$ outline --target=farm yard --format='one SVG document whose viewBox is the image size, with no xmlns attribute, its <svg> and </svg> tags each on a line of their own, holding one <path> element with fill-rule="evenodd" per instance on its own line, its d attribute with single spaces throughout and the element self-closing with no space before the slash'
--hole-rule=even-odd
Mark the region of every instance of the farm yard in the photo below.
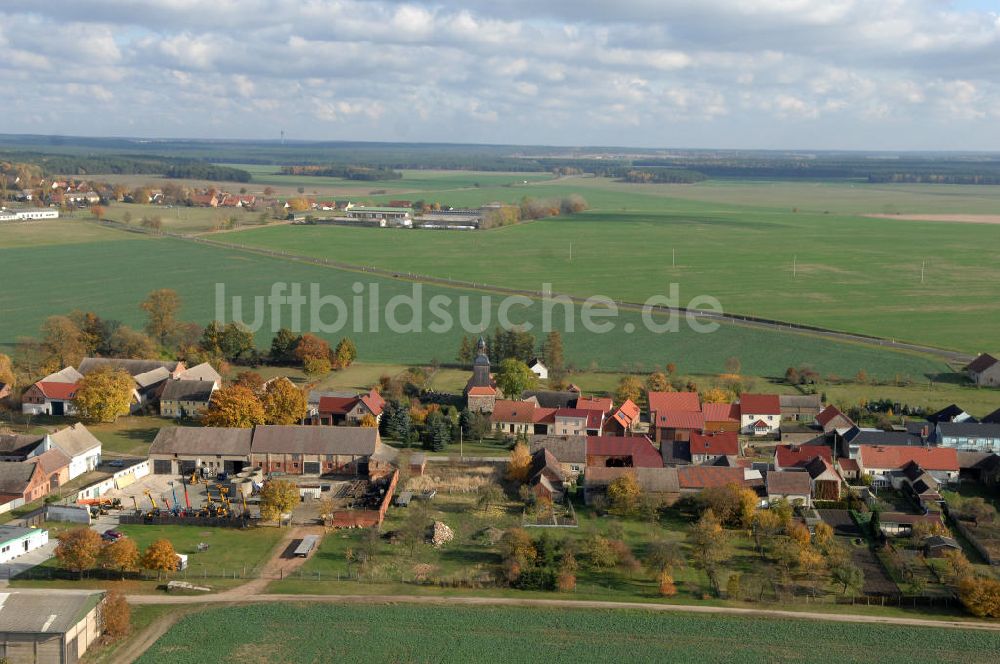
<svg viewBox="0 0 1000 664">
<path fill-rule="evenodd" d="M 1000 633 L 866 624 L 840 624 L 800 620 L 632 611 L 545 609 L 518 607 L 449 607 L 445 606 L 288 604 L 227 607 L 184 616 L 137 661 L 141 664 L 180 664 L 205 662 L 206 655 L 219 662 L 243 662 L 274 658 L 283 661 L 352 661 L 462 662 L 494 660 L 501 651 L 505 662 L 577 662 L 581 661 L 684 662 L 788 662 L 870 662 L 875 651 L 883 662 L 966 662 L 1000 647 Z"/>
<path fill-rule="evenodd" d="M 11 274 L 10 287 L 0 294 L 0 346 L 9 350 L 19 336 L 35 334 L 46 316 L 83 308 L 140 328 L 143 316 L 137 305 L 153 289 L 169 286 L 179 292 L 184 304 L 181 317 L 205 324 L 215 315 L 215 284 L 225 284 L 227 296 L 267 297 L 274 282 L 320 284 L 322 294 L 335 294 L 350 299 L 351 285 L 358 282 L 378 284 L 382 303 L 397 294 L 412 294 L 411 283 L 173 239 L 118 233 L 77 220 L 62 220 L 45 226 L 53 231 L 46 244 L 39 235 L 33 246 L 8 247 L 0 241 L 0 259 Z M 566 334 L 566 354 L 577 367 L 617 370 L 678 359 L 689 373 L 720 373 L 727 357 L 739 356 L 746 374 L 780 376 L 788 365 L 810 364 L 823 375 L 851 376 L 863 367 L 871 377 L 905 375 L 916 379 L 948 370 L 943 362 L 912 354 L 823 339 L 809 335 L 725 325 L 712 334 L 698 334 L 682 324 L 679 332 L 663 335 L 646 332 L 638 313 L 624 312 L 611 334 Z M 385 331 L 356 336 L 360 360 L 409 364 L 452 361 L 463 331 L 457 324 L 451 332 L 436 334 L 428 331 L 398 335 Z M 423 285 L 424 301 L 437 294 L 469 298 L 469 321 L 482 321 L 481 293 Z M 68 281 L 51 272 L 51 265 L 74 265 L 74 278 Z M 45 298 L 36 298 L 28 284 L 56 284 Z M 522 319 L 540 328 L 542 307 L 534 306 Z M 77 243 L 59 244 L 60 229 L 71 226 Z M 266 325 L 258 334 L 258 345 L 267 345 L 274 332 Z M 92 242 L 83 242 L 79 225 L 84 224 L 94 233 Z M 494 320 L 501 297 L 493 297 L 490 320 Z M 633 323 L 635 334 L 627 334 L 627 323 Z M 109 277 L 107 266 L 114 266 L 113 276 Z"/>
</svg>

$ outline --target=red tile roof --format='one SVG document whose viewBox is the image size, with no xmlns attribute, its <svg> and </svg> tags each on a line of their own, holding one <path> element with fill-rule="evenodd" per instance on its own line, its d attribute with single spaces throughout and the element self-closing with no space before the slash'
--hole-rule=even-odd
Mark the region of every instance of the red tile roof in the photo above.
<svg viewBox="0 0 1000 664">
<path fill-rule="evenodd" d="M 719 466 L 682 466 L 677 468 L 680 489 L 703 489 L 713 487 L 721 487 L 730 484 L 746 485 L 745 476 L 745 469 L 740 467 L 735 468 Z"/>
<path fill-rule="evenodd" d="M 554 408 L 548 408 L 536 407 L 534 413 L 534 422 L 539 423 L 545 423 L 554 424 L 555 420 L 555 414 L 558 409 Z"/>
<path fill-rule="evenodd" d="M 959 468 L 957 452 L 954 448 L 932 448 L 901 446 L 891 446 L 859 445 L 859 465 L 867 469 L 898 469 L 913 461 L 926 471 L 948 471 L 957 472 Z"/>
<path fill-rule="evenodd" d="M 628 399 L 622 403 L 612 416 L 623 428 L 628 429 L 635 421 L 639 419 L 640 413 L 639 407 L 632 400 Z"/>
<path fill-rule="evenodd" d="M 702 406 L 705 422 L 721 422 L 725 421 L 734 422 L 739 422 L 740 416 L 740 412 L 739 405 L 726 403 L 706 403 Z"/>
<path fill-rule="evenodd" d="M 360 400 L 376 417 L 382 413 L 385 405 L 385 400 L 376 389 L 373 388 L 369 393 L 361 396 Z"/>
<path fill-rule="evenodd" d="M 859 472 L 860 470 L 857 460 L 853 459 L 845 458 L 841 458 L 837 460 L 837 462 L 843 472 Z"/>
<path fill-rule="evenodd" d="M 778 395 L 774 394 L 743 394 L 740 398 L 740 410 L 743 415 L 781 415 L 780 399 Z"/>
<path fill-rule="evenodd" d="M 357 397 L 340 397 L 324 396 L 320 398 L 318 408 L 319 412 L 325 414 L 336 414 L 343 415 L 350 411 L 357 402 Z"/>
<path fill-rule="evenodd" d="M 40 382 L 36 384 L 42 392 L 48 399 L 65 400 L 73 399 L 77 390 L 77 383 L 47 382 Z"/>
<path fill-rule="evenodd" d="M 832 462 L 832 451 L 830 447 L 823 445 L 778 445 L 775 450 L 775 463 L 777 467 L 784 468 L 797 468 L 805 466 L 809 461 L 818 456 L 829 462 Z"/>
<path fill-rule="evenodd" d="M 662 428 L 686 429 L 691 430 L 701 430 L 704 428 L 705 420 L 703 413 L 699 412 L 675 411 L 664 412 L 660 411 L 657 415 L 655 426 Z"/>
<path fill-rule="evenodd" d="M 587 436 L 587 457 L 614 457 L 631 456 L 633 467 L 663 467 L 663 462 L 660 453 L 645 436 L 630 436 L 622 437 L 600 436 Z"/>
<path fill-rule="evenodd" d="M 770 425 L 762 420 L 758 419 L 752 424 L 752 428 L 757 429 L 766 429 L 770 428 Z"/>
<path fill-rule="evenodd" d="M 839 409 L 832 405 L 829 405 L 818 414 L 815 419 L 820 426 L 824 427 L 831 421 L 838 416 L 843 416 L 844 414 Z"/>
<path fill-rule="evenodd" d="M 517 401 L 500 399 L 495 402 L 493 413 L 491 415 L 491 421 L 496 422 L 518 423 L 525 424 L 533 423 L 535 419 L 536 404 L 531 401 Z"/>
<path fill-rule="evenodd" d="M 585 419 L 587 429 L 599 429 L 603 423 L 603 414 L 601 411 L 575 408 L 558 408 L 554 414 L 554 418 L 579 419 Z"/>
<path fill-rule="evenodd" d="M 495 388 L 488 386 L 475 386 L 468 389 L 467 395 L 476 396 L 489 396 L 494 395 L 498 392 Z"/>
<path fill-rule="evenodd" d="M 613 407 L 613 399 L 606 397 L 581 397 L 577 399 L 576 405 L 576 409 L 598 410 L 604 413 L 609 413 Z"/>
<path fill-rule="evenodd" d="M 692 433 L 690 439 L 690 451 L 692 455 L 738 456 L 740 450 L 737 432 L 725 432 L 709 434 Z"/>
<path fill-rule="evenodd" d="M 647 394 L 650 411 L 653 413 L 671 411 L 678 411 L 697 412 L 701 410 L 699 398 L 697 392 L 654 392 L 652 391 Z"/>
</svg>

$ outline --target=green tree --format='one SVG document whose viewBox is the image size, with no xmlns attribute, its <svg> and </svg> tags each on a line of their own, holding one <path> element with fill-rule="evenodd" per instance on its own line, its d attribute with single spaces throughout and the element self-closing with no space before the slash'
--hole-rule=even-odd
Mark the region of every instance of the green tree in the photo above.
<svg viewBox="0 0 1000 664">
<path fill-rule="evenodd" d="M 339 341 L 334 351 L 334 363 L 337 369 L 342 369 L 347 368 L 353 363 L 357 356 L 357 349 L 353 341 L 349 338 L 345 337 Z"/>
<path fill-rule="evenodd" d="M 382 435 L 390 439 L 403 442 L 407 442 L 409 440 L 412 427 L 409 405 L 395 400 L 390 400 L 386 404 L 380 424 L 381 431 Z"/>
<path fill-rule="evenodd" d="M 279 363 L 290 363 L 296 361 L 295 350 L 302 336 L 296 334 L 287 328 L 281 328 L 276 334 L 271 343 L 270 357 L 272 362 Z"/>
<path fill-rule="evenodd" d="M 520 399 L 523 392 L 535 386 L 536 382 L 536 376 L 524 362 L 518 359 L 508 358 L 501 362 L 496 378 L 497 387 L 507 399 Z"/>
<path fill-rule="evenodd" d="M 147 315 L 146 331 L 162 345 L 167 345 L 167 341 L 177 328 L 177 315 L 181 305 L 181 299 L 175 290 L 165 288 L 153 291 L 147 297 L 139 306 Z"/>
<path fill-rule="evenodd" d="M 719 578 L 720 564 L 729 558 L 729 543 L 728 538 L 720 523 L 711 509 L 707 509 L 698 521 L 688 529 L 687 541 L 691 547 L 691 560 L 694 567 L 698 569 L 704 570 L 714 591 L 718 595 L 720 591 Z"/>
<path fill-rule="evenodd" d="M 277 425 L 287 425 L 298 424 L 308 414 L 308 406 L 305 394 L 286 378 L 278 378 L 270 382 L 265 389 L 262 402 L 266 423 Z"/>
<path fill-rule="evenodd" d="M 278 521 L 282 514 L 289 514 L 300 501 L 299 491 L 296 484 L 287 480 L 273 479 L 266 482 L 260 490 L 260 509 L 262 521 Z"/>
<path fill-rule="evenodd" d="M 554 330 L 548 333 L 542 345 L 542 358 L 544 363 L 549 370 L 558 372 L 564 369 L 565 363 L 563 343 L 560 331 Z"/>
<path fill-rule="evenodd" d="M 80 381 L 74 398 L 74 403 L 81 414 L 83 418 L 99 422 L 114 422 L 120 416 L 129 414 L 136 382 L 124 369 L 114 371 L 96 371 L 89 374 Z"/>
<path fill-rule="evenodd" d="M 456 359 L 458 363 L 464 366 L 472 364 L 474 359 L 475 347 L 473 342 L 468 335 L 463 335 L 460 344 Z"/>
<path fill-rule="evenodd" d="M 219 342 L 219 347 L 224 358 L 232 362 L 241 361 L 254 361 L 256 352 L 253 333 L 246 326 L 237 322 L 230 322 L 224 326 Z"/>
<path fill-rule="evenodd" d="M 843 593 L 847 594 L 849 590 L 856 592 L 860 590 L 864 582 L 864 576 L 862 570 L 847 559 L 844 559 L 839 561 L 831 567 L 830 572 L 832 580 L 843 587 Z"/>
<path fill-rule="evenodd" d="M 622 403 L 627 400 L 631 400 L 637 403 L 641 398 L 643 390 L 643 384 L 636 376 L 623 376 L 620 380 L 615 393 L 615 399 L 617 403 Z"/>
<path fill-rule="evenodd" d="M 248 388 L 241 385 L 231 385 L 218 390 L 212 395 L 209 406 L 204 415 L 203 422 L 204 426 L 219 427 L 250 428 L 256 425 L 260 425 L 266 423 L 266 416 L 264 408 L 259 397 Z"/>
</svg>

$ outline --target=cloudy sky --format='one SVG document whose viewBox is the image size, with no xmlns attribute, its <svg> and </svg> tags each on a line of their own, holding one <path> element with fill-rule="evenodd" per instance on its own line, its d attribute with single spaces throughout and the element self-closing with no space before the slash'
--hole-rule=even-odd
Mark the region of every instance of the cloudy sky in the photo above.
<svg viewBox="0 0 1000 664">
<path fill-rule="evenodd" d="M 436 2 L 373 0 L 3 0 L 0 4 L 0 84 L 1 132 L 166 137 L 276 138 L 280 130 L 300 139 L 471 142 L 669 147 L 1000 150 L 1000 0 L 443 0 Z"/>
</svg>

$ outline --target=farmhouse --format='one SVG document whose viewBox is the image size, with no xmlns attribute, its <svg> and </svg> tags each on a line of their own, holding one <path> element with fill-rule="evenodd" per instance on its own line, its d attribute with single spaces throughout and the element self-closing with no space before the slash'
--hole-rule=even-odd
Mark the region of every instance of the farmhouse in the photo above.
<svg viewBox="0 0 1000 664">
<path fill-rule="evenodd" d="M 1000 386 L 1000 360 L 988 354 L 981 354 L 965 367 L 965 369 L 970 379 L 978 386 L 991 387 L 995 387 Z"/>
<path fill-rule="evenodd" d="M 805 445 L 779 445 L 775 447 L 774 468 L 779 471 L 804 468 L 814 459 L 818 457 L 832 464 L 833 458 L 831 447 L 824 445 Z"/>
<path fill-rule="evenodd" d="M 564 477 L 569 478 L 577 478 L 587 465 L 587 436 L 564 436 L 536 435 L 531 438 L 529 445 L 529 451 L 533 454 L 542 449 L 548 450 L 558 461 Z"/>
<path fill-rule="evenodd" d="M 49 479 L 45 474 L 44 470 L 34 463 L 27 462 L 0 463 L 0 514 L 45 497 L 49 492 L 50 488 Z"/>
<path fill-rule="evenodd" d="M 801 471 L 776 471 L 766 473 L 766 496 L 769 504 L 778 499 L 784 499 L 793 505 L 797 504 L 810 507 L 812 503 L 812 486 L 809 474 Z"/>
<path fill-rule="evenodd" d="M 647 395 L 650 412 L 650 422 L 651 432 L 656 442 L 679 440 L 689 440 L 691 431 L 701 431 L 704 426 L 704 416 L 702 412 L 699 397 L 696 392 L 661 392 L 649 391 Z"/>
<path fill-rule="evenodd" d="M 68 478 L 71 480 L 87 472 L 95 470 L 100 463 L 102 451 L 102 444 L 81 422 L 48 435 L 49 448 L 53 447 L 59 450 L 69 458 Z"/>
<path fill-rule="evenodd" d="M 88 649 L 101 636 L 100 606 L 105 593 L 85 590 L 27 589 L 6 589 L 0 599 L 0 652 L 11 663 L 34 662 L 41 664 L 73 664 L 80 661 Z"/>
<path fill-rule="evenodd" d="M 380 422 L 385 405 L 385 401 L 376 389 L 372 388 L 369 392 L 357 394 L 342 392 L 312 392 L 309 397 L 311 414 L 310 422 L 314 424 L 341 425 L 360 425 L 366 417 L 372 417 L 376 423 Z"/>
<path fill-rule="evenodd" d="M 913 432 L 908 430 L 898 431 L 885 431 L 878 429 L 854 427 L 845 432 L 835 432 L 834 436 L 836 448 L 840 456 L 852 459 L 857 459 L 861 447 L 866 445 L 870 446 L 891 447 L 926 447 L 930 442 L 925 431 Z"/>
<path fill-rule="evenodd" d="M 691 463 L 696 464 L 712 463 L 721 457 L 732 456 L 739 456 L 741 451 L 738 436 L 735 432 L 721 432 L 705 434 L 692 433 L 689 444 Z"/>
<path fill-rule="evenodd" d="M 95 371 L 123 371 L 129 374 L 135 382 L 135 392 L 133 404 L 133 412 L 139 410 L 147 403 L 156 399 L 161 389 L 161 385 L 164 381 L 180 379 L 186 368 L 183 362 L 173 361 L 143 360 L 87 357 L 82 360 L 78 369 L 79 373 L 85 376 Z"/>
<path fill-rule="evenodd" d="M 664 466 L 659 452 L 645 436 L 622 437 L 600 436 L 588 436 L 586 453 L 588 472 L 591 467 L 638 467 L 657 468 Z"/>
<path fill-rule="evenodd" d="M 533 358 L 528 364 L 529 368 L 536 377 L 540 380 L 547 380 L 549 373 L 548 369 L 541 360 L 537 358 Z"/>
<path fill-rule="evenodd" d="M 84 378 L 82 374 L 72 367 L 68 367 L 49 375 L 29 387 L 22 396 L 22 410 L 23 414 L 60 416 L 67 415 L 75 415 L 77 411 L 74 402 L 78 382 Z"/>
<path fill-rule="evenodd" d="M 632 435 L 638 426 L 640 418 L 640 409 L 632 400 L 626 399 L 611 415 L 606 421 L 604 427 L 604 435 L 621 436 L 625 436 Z"/>
<path fill-rule="evenodd" d="M 165 381 L 160 396 L 160 417 L 179 418 L 189 418 L 200 417 L 201 413 L 208 408 L 212 396 L 218 388 L 218 384 L 212 381 L 204 380 L 190 380 L 181 379 Z"/>
<path fill-rule="evenodd" d="M 742 394 L 739 402 L 741 421 L 740 425 L 741 433 L 756 436 L 766 436 L 779 432 L 782 413 L 779 395 L 767 394 Z"/>
<path fill-rule="evenodd" d="M 495 431 L 514 436 L 535 433 L 535 422 L 539 415 L 551 413 L 554 417 L 554 411 L 538 408 L 536 403 L 532 401 L 515 401 L 503 399 L 498 399 L 495 403 L 490 419 L 492 425 Z"/>
<path fill-rule="evenodd" d="M 41 454 L 46 450 L 45 435 L 29 434 L 14 434 L 0 433 L 0 462 L 19 462 Z"/>
<path fill-rule="evenodd" d="M 549 450 L 542 448 L 532 454 L 532 462 L 529 471 L 527 484 L 538 498 L 544 498 L 557 503 L 562 500 L 564 492 L 563 482 L 564 476 L 560 465 L 557 459 Z"/>
<path fill-rule="evenodd" d="M 680 493 L 697 493 L 707 488 L 720 487 L 732 484 L 756 490 L 764 488 L 764 479 L 760 471 L 741 467 L 709 466 L 691 466 L 676 467 Z"/>
</svg>

